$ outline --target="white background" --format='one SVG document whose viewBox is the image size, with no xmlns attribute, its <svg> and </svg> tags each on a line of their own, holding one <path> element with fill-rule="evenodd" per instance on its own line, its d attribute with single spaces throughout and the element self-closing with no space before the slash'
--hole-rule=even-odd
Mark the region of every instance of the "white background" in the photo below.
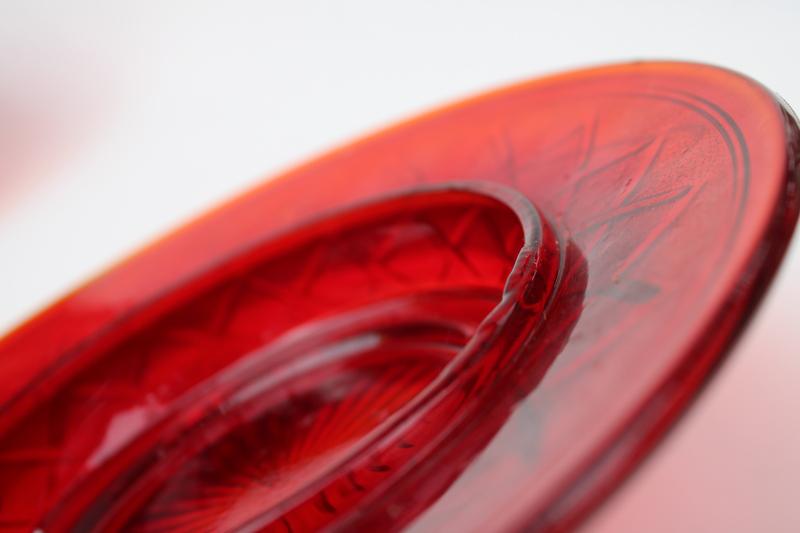
<svg viewBox="0 0 800 533">
<path fill-rule="evenodd" d="M 797 66 L 800 2 L 568 2 L 369 1 L 305 2 L 73 2 L 0 0 L 0 332 L 8 329 L 41 306 L 163 232 L 279 170 L 362 133 L 473 92 L 549 72 L 612 61 L 654 58 L 684 59 L 714 63 L 745 72 L 800 107 L 800 74 Z M 800 251 L 797 240 L 775 286 L 745 338 L 696 407 L 645 466 L 585 528 L 589 531 L 800 531 L 797 489 L 800 483 L 800 341 L 793 308 L 800 302 Z"/>
</svg>

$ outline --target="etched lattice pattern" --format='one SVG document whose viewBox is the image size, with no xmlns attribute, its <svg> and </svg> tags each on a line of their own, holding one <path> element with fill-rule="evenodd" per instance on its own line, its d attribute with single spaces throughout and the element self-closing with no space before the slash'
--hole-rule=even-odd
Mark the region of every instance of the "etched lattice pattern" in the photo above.
<svg viewBox="0 0 800 533">
<path fill-rule="evenodd" d="M 300 245 L 266 259 L 191 300 L 108 353 L 19 425 L 0 447 L 0 459 L 7 474 L 0 479 L 0 503 L 4 526 L 31 527 L 88 464 L 97 464 L 109 458 L 139 432 L 158 421 L 166 407 L 194 385 L 295 326 L 387 298 L 414 296 L 429 290 L 475 290 L 480 297 L 461 317 L 463 327 L 473 328 L 497 298 L 522 242 L 522 227 L 509 210 L 486 199 L 477 204 L 449 200 L 446 205 L 420 208 L 409 213 L 383 215 L 355 228 L 312 235 Z M 372 386 L 347 385 L 358 399 L 375 407 L 390 389 L 384 390 L 384 378 L 411 380 L 397 398 L 387 398 L 383 418 L 406 398 L 432 377 L 432 370 L 444 364 L 440 361 L 398 366 L 385 376 L 367 380 Z M 15 497 L 27 498 L 36 493 L 40 503 L 25 516 L 15 516 Z M 292 437 L 301 440 L 282 452 L 313 456 L 324 451 L 303 448 L 303 437 Z M 337 438 L 347 439 L 347 433 L 326 432 L 324 439 L 314 444 L 335 448 Z M 286 439 L 292 436 L 277 432 L 270 439 Z M 362 413 L 352 412 L 348 416 L 358 418 Z"/>
</svg>

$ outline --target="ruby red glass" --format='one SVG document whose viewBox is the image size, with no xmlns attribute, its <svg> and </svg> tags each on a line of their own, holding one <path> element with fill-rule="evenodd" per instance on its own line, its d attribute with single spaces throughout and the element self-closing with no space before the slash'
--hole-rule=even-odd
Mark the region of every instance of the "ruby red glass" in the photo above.
<svg viewBox="0 0 800 533">
<path fill-rule="evenodd" d="M 729 71 L 696 64 L 640 63 L 572 72 L 516 85 L 435 111 L 329 153 L 249 192 L 160 240 L 36 315 L 0 341 L 0 531 L 88 531 L 462 531 L 563 530 L 576 525 L 638 464 L 692 399 L 741 331 L 780 262 L 798 215 L 798 129 L 792 114 L 771 93 L 753 81 Z"/>
</svg>

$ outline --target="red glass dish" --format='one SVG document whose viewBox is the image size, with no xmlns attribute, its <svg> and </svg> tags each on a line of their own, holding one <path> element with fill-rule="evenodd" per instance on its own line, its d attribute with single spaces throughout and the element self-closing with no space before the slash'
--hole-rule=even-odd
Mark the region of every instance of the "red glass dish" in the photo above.
<svg viewBox="0 0 800 533">
<path fill-rule="evenodd" d="M 795 119 L 765 88 L 735 73 L 707 66 L 675 63 L 641 63 L 580 71 L 523 83 L 436 111 L 349 145 L 274 179 L 159 241 L 47 309 L 0 342 L 0 527 L 6 530 L 258 531 L 361 530 L 560 530 L 575 525 L 642 459 L 692 398 L 741 330 L 777 268 L 798 216 L 798 132 Z"/>
</svg>

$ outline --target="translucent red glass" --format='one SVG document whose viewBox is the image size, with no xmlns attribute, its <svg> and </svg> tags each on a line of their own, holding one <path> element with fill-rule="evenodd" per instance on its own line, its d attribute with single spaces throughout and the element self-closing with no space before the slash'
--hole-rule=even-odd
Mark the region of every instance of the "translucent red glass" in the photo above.
<svg viewBox="0 0 800 533">
<path fill-rule="evenodd" d="M 641 63 L 575 72 L 517 85 L 431 113 L 330 153 L 259 187 L 166 237 L 42 312 L 0 342 L 0 528 L 11 531 L 155 531 L 465 530 L 564 529 L 576 524 L 641 460 L 692 398 L 739 333 L 777 267 L 798 216 L 797 123 L 766 89 L 737 74 L 707 66 L 671 63 Z"/>
</svg>

